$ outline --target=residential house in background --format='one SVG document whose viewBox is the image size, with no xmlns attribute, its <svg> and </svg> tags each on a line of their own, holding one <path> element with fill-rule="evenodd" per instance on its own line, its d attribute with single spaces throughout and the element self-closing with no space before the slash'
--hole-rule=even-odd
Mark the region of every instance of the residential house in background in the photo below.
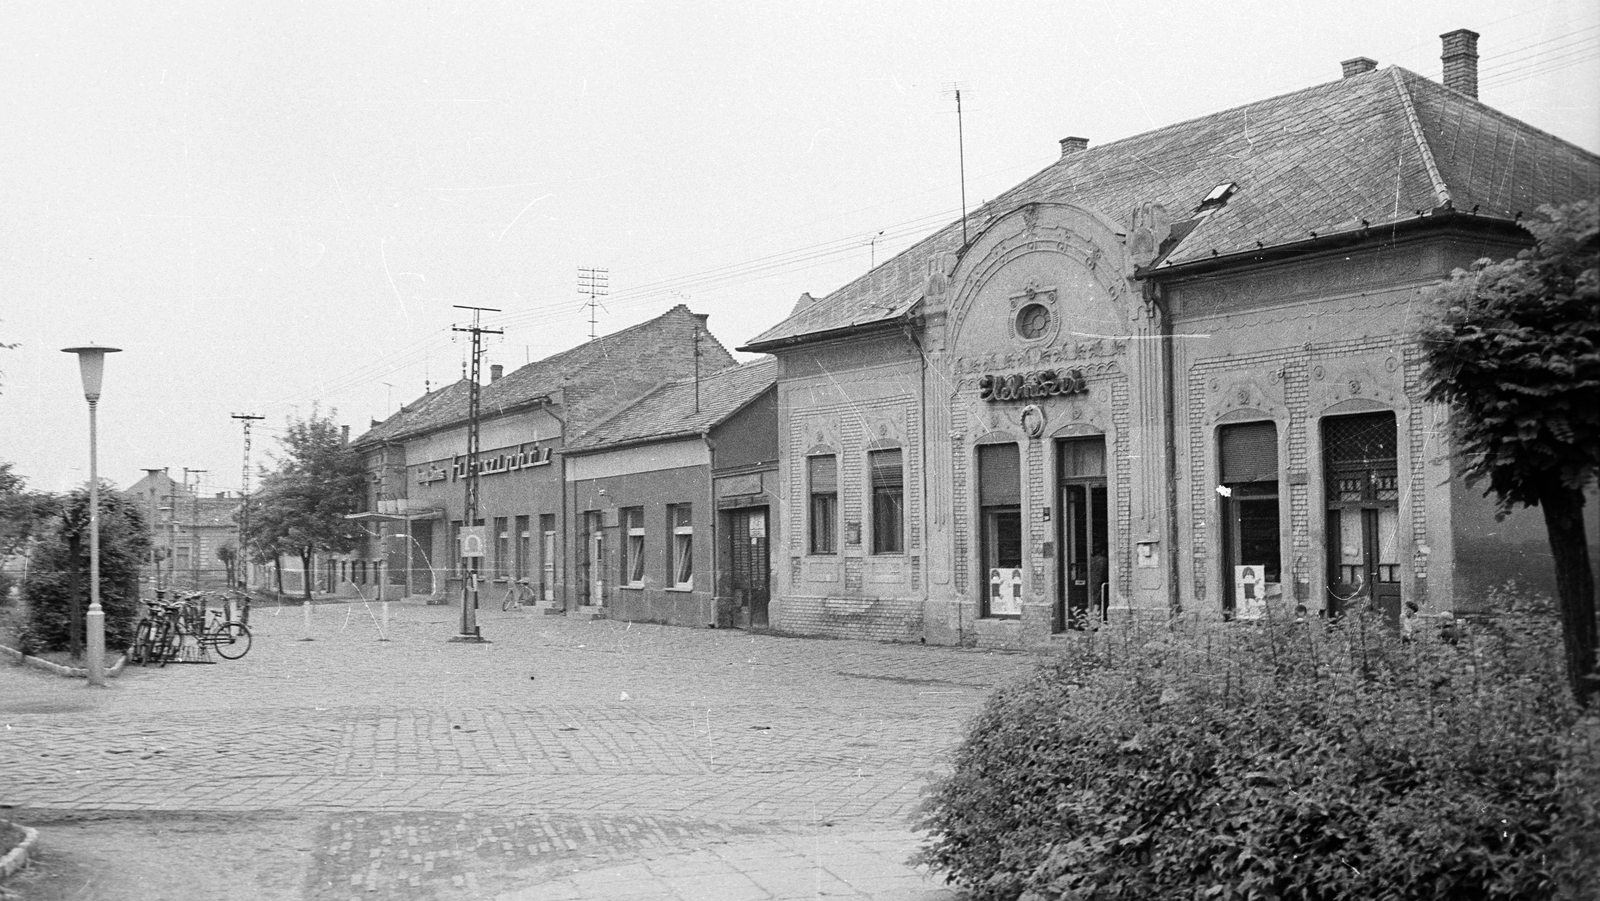
<svg viewBox="0 0 1600 901">
<path fill-rule="evenodd" d="M 564 452 L 573 532 L 568 539 L 578 552 L 577 587 L 584 615 L 687 626 L 765 627 L 770 586 L 770 509 L 776 498 L 777 445 L 776 362 L 769 358 L 660 386 L 566 445 Z"/>
<path fill-rule="evenodd" d="M 706 328 L 706 317 L 679 304 L 658 317 L 506 373 L 491 365 L 489 383 L 480 388 L 479 521 L 491 538 L 479 572 L 493 581 L 486 591 L 503 593 L 512 580 L 526 579 L 540 601 L 559 611 L 585 604 L 585 584 L 570 577 L 582 564 L 582 549 L 572 547 L 564 450 L 570 440 L 662 384 L 730 367 L 734 359 Z M 364 456 L 372 486 L 367 513 L 386 513 L 393 519 L 368 526 L 374 537 L 358 556 L 374 579 L 380 564 L 388 586 L 446 603 L 461 597 L 463 570 L 458 538 L 463 523 L 470 383 L 463 380 L 419 398 L 359 437 L 352 445 Z"/>
<path fill-rule="evenodd" d="M 779 469 L 772 628 L 787 633 L 996 646 L 1035 645 L 1121 617 L 1165 617 L 1182 608 L 1227 620 L 1303 610 L 1313 615 L 1370 603 L 1397 617 L 1404 600 L 1438 616 L 1481 609 L 1491 587 L 1508 578 L 1547 586 L 1551 569 L 1537 510 L 1496 522 L 1492 505 L 1452 473 L 1446 408 L 1423 399 L 1422 355 L 1412 338 L 1423 290 L 1479 258 L 1509 258 L 1532 240 L 1518 222 L 1544 205 L 1600 197 L 1600 158 L 1484 105 L 1476 97 L 1476 33 L 1463 30 L 1444 35 L 1444 84 L 1361 57 L 1344 62 L 1342 79 L 1097 146 L 1069 137 L 1052 165 L 826 297 L 803 296 L 788 318 L 741 348 L 778 358 Z"/>
<path fill-rule="evenodd" d="M 229 585 L 230 570 L 218 552 L 226 546 L 239 547 L 239 528 L 237 514 L 242 504 L 241 496 L 224 491 L 204 496 L 171 478 L 166 470 L 150 472 L 121 493 L 136 502 L 152 524 L 152 539 L 158 557 L 154 583 L 159 588 L 223 588 Z M 237 570 L 232 573 L 235 583 L 244 576 Z"/>
</svg>

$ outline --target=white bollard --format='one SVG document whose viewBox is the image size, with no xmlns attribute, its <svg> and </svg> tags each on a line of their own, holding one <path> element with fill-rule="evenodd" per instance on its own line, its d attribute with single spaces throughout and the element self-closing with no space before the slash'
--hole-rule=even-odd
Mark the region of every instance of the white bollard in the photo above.
<svg viewBox="0 0 1600 901">
<path fill-rule="evenodd" d="M 310 635 L 312 626 L 311 613 L 311 602 L 308 600 L 302 602 L 303 614 L 303 635 L 300 641 L 311 641 L 315 639 Z"/>
<path fill-rule="evenodd" d="M 389 626 L 389 602 L 385 599 L 381 606 L 381 616 L 380 641 L 388 641 L 387 631 Z"/>
</svg>

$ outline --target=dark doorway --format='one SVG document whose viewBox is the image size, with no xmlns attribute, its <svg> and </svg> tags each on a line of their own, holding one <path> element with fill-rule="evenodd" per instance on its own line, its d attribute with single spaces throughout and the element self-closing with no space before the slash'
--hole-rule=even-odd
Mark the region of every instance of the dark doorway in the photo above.
<svg viewBox="0 0 1600 901">
<path fill-rule="evenodd" d="M 433 523 L 424 521 L 414 521 L 409 524 L 410 532 L 409 546 L 407 552 L 411 574 L 411 590 L 413 594 L 428 595 L 434 594 L 433 543 Z"/>
<path fill-rule="evenodd" d="M 1058 445 L 1059 524 L 1058 531 L 1058 619 L 1063 626 L 1072 629 L 1096 628 L 1107 619 L 1109 604 L 1109 564 L 1108 505 L 1105 462 L 1105 442 L 1103 436 L 1062 440 Z"/>
<path fill-rule="evenodd" d="M 767 507 L 733 510 L 729 515 L 729 553 L 731 577 L 731 594 L 735 603 L 747 612 L 750 627 L 763 628 L 769 626 L 768 609 L 770 597 L 770 573 Z"/>
</svg>

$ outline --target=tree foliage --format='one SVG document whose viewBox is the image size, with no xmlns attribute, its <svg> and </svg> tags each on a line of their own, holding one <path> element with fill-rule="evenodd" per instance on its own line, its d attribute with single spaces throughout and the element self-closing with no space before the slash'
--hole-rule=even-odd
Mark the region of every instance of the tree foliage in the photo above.
<svg viewBox="0 0 1600 901">
<path fill-rule="evenodd" d="M 285 454 L 276 460 L 277 468 L 265 474 L 261 489 L 252 497 L 249 533 L 244 537 L 254 560 L 271 560 L 283 552 L 298 555 L 307 574 L 303 591 L 309 600 L 312 562 L 317 553 L 344 553 L 356 547 L 366 537 L 361 525 L 344 517 L 359 510 L 365 493 L 364 467 L 360 457 L 349 447 L 331 416 L 323 417 L 314 410 L 308 418 L 290 421 L 281 443 Z"/>
<path fill-rule="evenodd" d="M 28 605 L 27 643 L 32 650 L 66 650 L 72 643 L 68 625 L 73 621 L 72 604 L 86 612 L 89 601 L 90 510 L 89 493 L 86 486 L 69 494 L 39 531 L 30 558 L 30 568 L 22 590 Z M 100 492 L 99 543 L 100 598 L 105 617 L 106 648 L 126 647 L 139 615 L 139 581 L 142 565 L 149 554 L 150 534 L 141 505 L 102 483 Z"/>
<path fill-rule="evenodd" d="M 1600 467 L 1600 213 L 1593 201 L 1541 209 L 1543 219 L 1526 223 L 1537 244 L 1505 262 L 1481 260 L 1430 291 L 1435 316 L 1420 332 L 1426 356 L 1427 399 L 1450 405 L 1452 435 L 1460 466 L 1471 483 L 1484 483 L 1503 513 L 1520 506 L 1541 506 L 1550 536 L 1572 690 L 1583 704 L 1596 689 L 1589 677 L 1595 666 L 1596 631 L 1593 572 L 1584 531 L 1584 492 Z"/>
</svg>

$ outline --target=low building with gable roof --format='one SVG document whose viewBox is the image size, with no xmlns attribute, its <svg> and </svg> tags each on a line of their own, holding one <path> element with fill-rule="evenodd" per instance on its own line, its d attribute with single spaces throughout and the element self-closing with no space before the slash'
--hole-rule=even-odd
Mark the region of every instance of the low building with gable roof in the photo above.
<svg viewBox="0 0 1600 901">
<path fill-rule="evenodd" d="M 557 613 L 582 604 L 581 585 L 569 578 L 578 568 L 567 489 L 565 449 L 570 441 L 665 382 L 733 365 L 733 358 L 706 326 L 707 317 L 679 304 L 660 316 L 505 373 L 495 365 L 479 394 L 479 525 L 487 530 L 487 546 L 477 574 L 490 581 L 482 596 L 503 594 L 516 580 L 526 580 L 538 602 Z M 424 395 L 372 427 L 352 444 L 367 460 L 370 489 L 366 513 L 375 537 L 359 556 L 375 576 L 381 567 L 385 591 L 430 596 L 439 603 L 458 602 L 467 565 L 458 546 L 465 505 L 470 382 L 464 379 Z"/>
<path fill-rule="evenodd" d="M 768 358 L 661 386 L 566 446 L 567 478 L 578 530 L 579 574 L 586 615 L 673 625 L 764 628 L 767 624 L 774 522 L 769 512 L 777 500 L 777 459 L 776 362 Z"/>
</svg>

